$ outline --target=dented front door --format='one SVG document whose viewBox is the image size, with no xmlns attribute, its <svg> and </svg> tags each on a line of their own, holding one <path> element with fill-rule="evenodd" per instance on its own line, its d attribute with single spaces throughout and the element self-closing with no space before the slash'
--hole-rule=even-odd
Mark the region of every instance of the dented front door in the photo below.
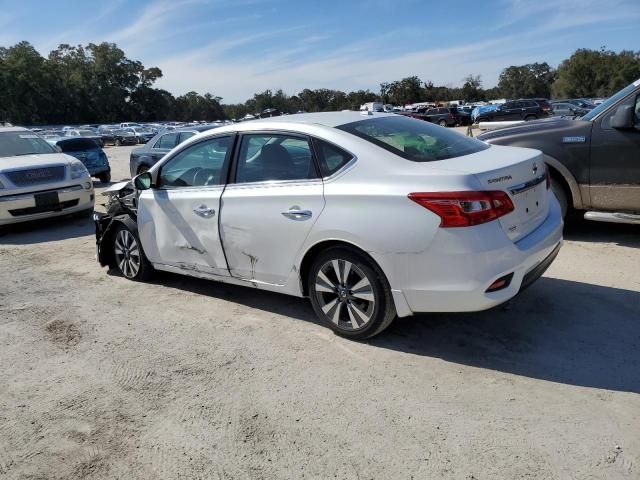
<svg viewBox="0 0 640 480">
<path fill-rule="evenodd" d="M 226 135 L 203 140 L 186 146 L 158 166 L 157 183 L 152 189 L 141 191 L 138 207 L 138 224 L 140 239 L 147 258 L 154 264 L 169 266 L 216 275 L 229 275 L 220 237 L 219 227 L 220 203 L 226 177 L 226 172 L 234 137 Z"/>
</svg>

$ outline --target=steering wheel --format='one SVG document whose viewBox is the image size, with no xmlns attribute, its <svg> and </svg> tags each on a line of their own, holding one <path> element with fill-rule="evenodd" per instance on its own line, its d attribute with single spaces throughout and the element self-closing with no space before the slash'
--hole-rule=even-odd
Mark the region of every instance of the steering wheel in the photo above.
<svg viewBox="0 0 640 480">
<path fill-rule="evenodd" d="M 217 171 L 212 169 L 206 168 L 198 168 L 193 177 L 192 186 L 206 186 L 213 185 L 217 183 Z"/>
</svg>

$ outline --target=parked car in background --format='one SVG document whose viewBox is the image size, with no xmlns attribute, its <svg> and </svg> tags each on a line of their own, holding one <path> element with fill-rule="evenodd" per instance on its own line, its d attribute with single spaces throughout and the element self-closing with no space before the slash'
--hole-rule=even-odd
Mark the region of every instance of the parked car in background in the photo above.
<svg viewBox="0 0 640 480">
<path fill-rule="evenodd" d="M 545 118 L 549 117 L 552 112 L 551 106 L 547 100 L 541 99 L 534 100 L 525 99 L 521 100 L 513 100 L 496 106 L 491 110 L 479 113 L 475 119 L 476 122 L 491 121 L 527 121 Z"/>
<path fill-rule="evenodd" d="M 543 158 L 550 170 L 553 189 L 565 214 L 569 208 L 585 211 L 585 219 L 608 222 L 640 224 L 640 78 L 578 119 L 561 118 L 513 126 L 481 134 L 478 138 L 490 144 L 535 148 L 543 152 Z"/>
<path fill-rule="evenodd" d="M 62 152 L 74 157 L 81 161 L 85 166 L 91 176 L 96 177 L 103 183 L 108 183 L 111 179 L 111 171 L 107 156 L 100 146 L 92 139 L 81 137 L 75 137 L 73 138 L 63 138 L 53 142 Z"/>
<path fill-rule="evenodd" d="M 178 129 L 174 131 L 160 133 L 148 142 L 142 147 L 132 150 L 130 154 L 130 172 L 132 177 L 148 170 L 177 145 L 203 131 L 209 130 L 218 127 L 209 125 L 194 127 L 186 129 Z"/>
<path fill-rule="evenodd" d="M 577 98 L 579 99 L 556 99 L 550 103 L 567 103 L 572 104 L 586 110 L 591 110 L 597 106 L 594 103 L 587 99 Z"/>
<path fill-rule="evenodd" d="M 138 143 L 138 139 L 132 132 L 122 129 L 121 129 L 111 131 L 115 139 L 115 146 L 128 145 L 134 145 Z"/>
<path fill-rule="evenodd" d="M 119 127 L 122 129 L 133 127 L 138 127 L 142 126 L 138 123 L 134 122 L 122 122 L 124 123 L 120 123 Z"/>
<path fill-rule="evenodd" d="M 105 146 L 101 135 L 94 131 L 89 129 L 72 129 L 66 131 L 65 134 L 66 137 L 81 137 L 93 140 L 100 146 Z"/>
<path fill-rule="evenodd" d="M 571 103 L 557 102 L 551 102 L 552 110 L 554 116 L 579 117 L 589 112 L 591 110 L 583 108 Z"/>
<path fill-rule="evenodd" d="M 460 111 L 455 107 L 441 107 L 427 110 L 424 115 L 426 120 L 444 127 L 452 127 L 458 125 L 468 125 L 470 121 L 470 116 Z"/>
<path fill-rule="evenodd" d="M 75 158 L 60 152 L 52 145 L 36 134 L 24 128 L 16 127 L 0 127 L 0 225 L 9 224 L 85 211 L 92 211 L 94 203 L 94 192 L 89 173 L 83 163 Z"/>
<path fill-rule="evenodd" d="M 148 129 L 141 127 L 129 127 L 129 128 L 122 129 L 133 134 L 136 138 L 138 144 L 146 143 L 155 136 L 154 132 Z"/>
<path fill-rule="evenodd" d="M 420 312 L 482 311 L 508 301 L 541 276 L 561 248 L 563 224 L 558 203 L 548 187 L 547 177 L 539 150 L 491 146 L 432 124 L 385 113 L 364 115 L 358 112 L 331 112 L 286 116 L 232 125 L 200 134 L 175 148 L 151 169 L 134 178 L 137 200 L 125 215 L 95 214 L 99 264 L 114 267 L 127 279 L 144 280 L 156 269 L 309 298 L 318 318 L 337 333 L 352 339 L 364 339 L 380 333 L 396 318 Z"/>
</svg>

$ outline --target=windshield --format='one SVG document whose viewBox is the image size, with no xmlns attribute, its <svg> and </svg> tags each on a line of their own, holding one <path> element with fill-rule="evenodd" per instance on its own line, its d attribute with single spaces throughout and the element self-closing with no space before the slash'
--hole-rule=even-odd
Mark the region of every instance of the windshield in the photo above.
<svg viewBox="0 0 640 480">
<path fill-rule="evenodd" d="M 113 132 L 113 133 L 117 135 L 124 135 L 128 136 L 133 134 L 129 131 L 123 130 L 117 130 Z"/>
<path fill-rule="evenodd" d="M 376 145 L 405 159 L 417 162 L 425 162 L 448 159 L 478 152 L 490 147 L 489 145 L 474 139 L 424 121 L 401 116 L 392 115 L 354 122 L 337 127 L 337 128 L 362 138 Z"/>
<path fill-rule="evenodd" d="M 639 79 L 618 92 L 583 116 L 580 118 L 583 120 L 591 121 L 602 112 L 608 109 L 612 105 L 616 103 L 621 99 L 625 97 L 636 89 L 640 84 L 640 79 Z"/>
<path fill-rule="evenodd" d="M 79 133 L 82 136 L 94 136 L 96 135 L 95 132 L 94 132 L 90 130 L 80 130 Z"/>
<path fill-rule="evenodd" d="M 11 132 L 0 132 L 0 157 L 6 157 L 35 154 L 48 154 L 57 153 L 56 149 L 43 139 L 36 134 L 26 131 L 15 131 Z"/>
</svg>

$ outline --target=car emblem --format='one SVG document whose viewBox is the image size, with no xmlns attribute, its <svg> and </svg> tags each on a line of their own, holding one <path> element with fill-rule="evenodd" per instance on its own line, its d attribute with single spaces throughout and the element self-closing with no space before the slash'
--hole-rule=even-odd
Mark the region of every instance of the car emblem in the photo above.
<svg viewBox="0 0 640 480">
<path fill-rule="evenodd" d="M 533 173 L 536 174 L 538 170 L 538 167 L 536 163 L 534 162 L 532 169 Z"/>
</svg>

